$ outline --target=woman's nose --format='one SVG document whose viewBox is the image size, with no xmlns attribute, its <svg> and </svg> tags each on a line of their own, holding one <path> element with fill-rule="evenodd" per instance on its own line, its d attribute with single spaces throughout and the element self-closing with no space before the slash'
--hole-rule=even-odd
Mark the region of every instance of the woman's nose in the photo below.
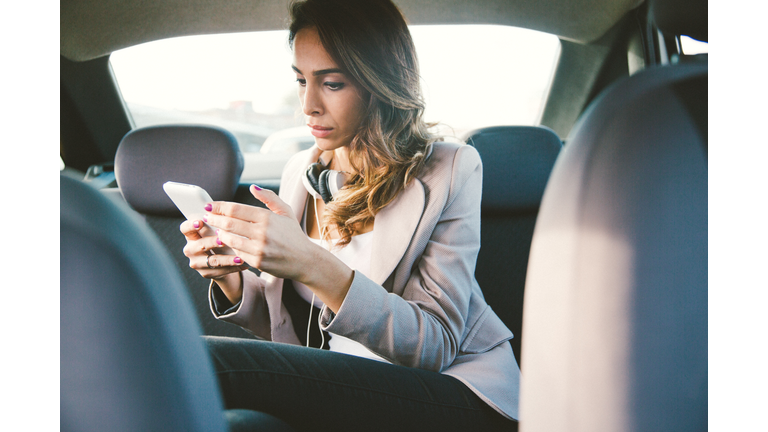
<svg viewBox="0 0 768 432">
<path fill-rule="evenodd" d="M 322 115 L 323 109 L 321 100 L 318 89 L 308 83 L 304 90 L 303 94 L 302 107 L 303 113 L 308 116 L 315 116 Z"/>
</svg>

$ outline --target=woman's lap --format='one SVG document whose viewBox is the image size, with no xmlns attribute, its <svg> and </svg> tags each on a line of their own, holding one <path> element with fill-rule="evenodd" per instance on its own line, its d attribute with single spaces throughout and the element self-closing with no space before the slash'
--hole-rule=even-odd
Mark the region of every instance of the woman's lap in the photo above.
<svg viewBox="0 0 768 432">
<path fill-rule="evenodd" d="M 463 431 L 484 430 L 517 430 L 517 423 L 505 419 L 486 404 L 462 383 L 453 377 L 433 372 L 393 365 L 323 350 L 270 342 L 218 337 L 204 337 L 214 365 L 227 409 L 241 408 L 262 411 L 284 420 L 298 430 L 330 430 L 337 431 L 357 430 L 438 431 L 457 430 Z"/>
</svg>

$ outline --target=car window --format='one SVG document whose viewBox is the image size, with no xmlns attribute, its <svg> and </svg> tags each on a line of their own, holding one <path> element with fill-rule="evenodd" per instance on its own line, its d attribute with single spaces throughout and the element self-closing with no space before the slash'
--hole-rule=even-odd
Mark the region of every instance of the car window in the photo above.
<svg viewBox="0 0 768 432">
<path fill-rule="evenodd" d="M 691 38 L 687 36 L 680 36 L 680 40 L 681 50 L 684 55 L 690 55 L 697 54 L 708 53 L 708 43 L 696 40 Z"/>
<path fill-rule="evenodd" d="M 151 42 L 112 53 L 110 60 L 119 87 L 135 127 L 175 123 L 216 125 L 231 131 L 237 138 L 245 157 L 244 181 L 279 178 L 283 165 L 291 154 L 311 146 L 314 142 L 301 114 L 286 31 L 260 32 L 182 37 Z M 506 26 L 463 25 L 459 26 L 412 26 L 411 30 L 420 63 L 423 89 L 426 103 L 425 121 L 441 123 L 437 131 L 450 137 L 458 137 L 475 128 L 508 124 L 525 125 L 538 124 L 560 50 L 559 39 L 553 35 Z"/>
</svg>

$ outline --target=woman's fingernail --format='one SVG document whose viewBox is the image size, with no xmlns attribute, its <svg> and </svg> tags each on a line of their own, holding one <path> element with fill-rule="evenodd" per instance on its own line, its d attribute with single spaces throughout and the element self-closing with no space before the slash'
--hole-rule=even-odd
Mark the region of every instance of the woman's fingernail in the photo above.
<svg viewBox="0 0 768 432">
<path fill-rule="evenodd" d="M 241 264 L 242 263 L 242 259 L 239 257 L 235 257 L 233 261 L 237 264 Z"/>
<path fill-rule="evenodd" d="M 196 229 L 200 227 L 200 225 L 199 221 L 194 221 L 193 224 L 194 228 L 196 228 Z"/>
<path fill-rule="evenodd" d="M 217 238 L 216 241 L 218 245 L 223 245 L 223 244 L 219 238 Z"/>
<path fill-rule="evenodd" d="M 204 216 L 203 214 L 202 219 L 206 222 L 208 222 L 208 220 L 205 214 Z"/>
<path fill-rule="evenodd" d="M 212 204 L 209 203 L 208 205 L 207 203 L 204 209 L 209 212 L 212 211 Z"/>
<path fill-rule="evenodd" d="M 252 187 L 256 189 L 257 191 L 261 191 L 263 189 L 257 185 L 253 184 L 252 183 Z"/>
</svg>

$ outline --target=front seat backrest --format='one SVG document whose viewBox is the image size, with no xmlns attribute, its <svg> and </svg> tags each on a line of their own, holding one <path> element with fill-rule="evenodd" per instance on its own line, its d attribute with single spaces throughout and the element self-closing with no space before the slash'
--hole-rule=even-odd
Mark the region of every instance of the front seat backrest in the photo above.
<svg viewBox="0 0 768 432">
<path fill-rule="evenodd" d="M 586 110 L 557 162 L 544 195 L 532 243 L 524 308 L 523 362 L 526 366 L 521 392 L 521 431 L 699 431 L 707 429 L 708 387 L 707 315 L 708 269 L 707 67 L 705 63 L 648 68 L 610 87 Z"/>
<path fill-rule="evenodd" d="M 60 393 L 61 431 L 226 431 L 222 406 L 209 357 L 199 336 L 200 330 L 178 272 L 162 246 L 146 225 L 125 204 L 113 202 L 89 186 L 65 176 L 60 176 Z"/>
</svg>

